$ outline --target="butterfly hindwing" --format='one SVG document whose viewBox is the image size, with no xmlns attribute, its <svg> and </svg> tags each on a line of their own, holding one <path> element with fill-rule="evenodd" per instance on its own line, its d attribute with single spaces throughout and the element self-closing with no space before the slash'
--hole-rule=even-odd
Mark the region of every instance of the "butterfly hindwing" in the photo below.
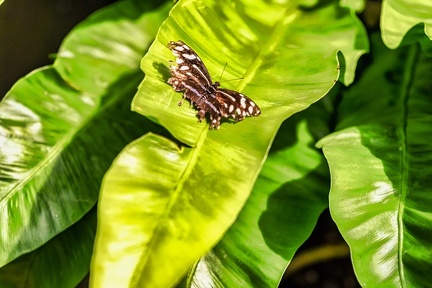
<svg viewBox="0 0 432 288">
<path fill-rule="evenodd" d="M 232 90 L 226 89 L 218 89 L 216 92 L 216 97 L 220 104 L 220 112 L 222 116 L 226 118 L 230 117 L 237 121 L 242 121 L 244 117 L 251 116 L 258 116 L 261 112 L 257 105 L 248 97 L 238 92 Z"/>
</svg>

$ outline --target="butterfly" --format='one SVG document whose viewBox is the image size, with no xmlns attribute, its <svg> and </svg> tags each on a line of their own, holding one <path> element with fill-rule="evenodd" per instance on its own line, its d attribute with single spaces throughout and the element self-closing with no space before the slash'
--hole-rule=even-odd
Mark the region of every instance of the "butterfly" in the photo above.
<svg viewBox="0 0 432 288">
<path fill-rule="evenodd" d="M 184 99 L 189 99 L 194 106 L 198 109 L 197 115 L 200 122 L 204 119 L 206 114 L 209 113 L 210 121 L 210 129 L 219 129 L 221 118 L 233 118 L 236 122 L 241 121 L 247 116 L 256 116 L 260 115 L 261 111 L 257 104 L 246 96 L 238 92 L 232 90 L 220 88 L 220 82 L 213 83 L 208 71 L 203 62 L 193 49 L 186 45 L 182 40 L 176 42 L 170 41 L 167 48 L 171 49 L 176 58 L 175 65 L 170 67 L 172 76 L 167 82 L 173 86 L 174 91 L 184 91 L 183 97 L 177 105 L 181 106 Z"/>
</svg>

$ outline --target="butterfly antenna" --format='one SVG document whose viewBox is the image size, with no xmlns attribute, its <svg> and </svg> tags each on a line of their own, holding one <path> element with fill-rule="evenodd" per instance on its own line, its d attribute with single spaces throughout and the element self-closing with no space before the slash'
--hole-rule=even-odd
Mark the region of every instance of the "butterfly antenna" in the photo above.
<svg viewBox="0 0 432 288">
<path fill-rule="evenodd" d="M 243 77 L 239 77 L 241 78 L 237 78 L 226 80 L 222 81 L 224 82 L 227 82 L 232 81 L 241 80 L 245 78 Z"/>
<path fill-rule="evenodd" d="M 221 74 L 219 78 L 219 81 L 218 81 L 220 84 L 222 76 L 227 66 L 227 62 L 226 62 L 223 69 Z M 239 80 L 244 79 L 244 77 L 240 77 L 242 78 L 238 78 L 226 80 L 222 81 L 225 82 Z"/>
<path fill-rule="evenodd" d="M 219 78 L 219 81 L 217 82 L 220 82 L 223 74 L 227 66 L 227 62 L 226 62 L 223 69 L 221 74 Z"/>
</svg>

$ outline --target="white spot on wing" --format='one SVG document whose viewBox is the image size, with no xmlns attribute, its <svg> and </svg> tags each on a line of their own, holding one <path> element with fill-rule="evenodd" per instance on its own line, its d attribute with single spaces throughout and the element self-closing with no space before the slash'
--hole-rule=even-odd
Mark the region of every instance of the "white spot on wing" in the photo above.
<svg viewBox="0 0 432 288">
<path fill-rule="evenodd" d="M 249 113 L 252 114 L 253 110 L 253 108 L 254 107 L 250 106 L 248 108 Z M 252 101 L 251 105 L 253 103 Z"/>
<path fill-rule="evenodd" d="M 185 50 L 184 46 L 176 46 L 174 49 L 178 51 L 182 51 L 181 52 Z"/>
<path fill-rule="evenodd" d="M 207 77 L 201 70 L 197 65 L 194 64 L 192 65 L 194 69 L 196 69 L 201 76 L 206 80 L 207 84 L 207 85 L 211 85 L 211 80 L 207 78 Z"/>
<path fill-rule="evenodd" d="M 243 109 L 247 108 L 246 107 L 246 98 L 244 97 L 242 97 L 240 101 L 240 104 Z"/>
<path fill-rule="evenodd" d="M 182 71 L 189 70 L 189 67 L 185 65 L 183 66 L 182 66 L 178 69 Z"/>
<path fill-rule="evenodd" d="M 196 59 L 196 56 L 192 54 L 184 54 L 186 53 L 182 54 L 183 57 L 189 60 L 193 60 Z"/>
<path fill-rule="evenodd" d="M 234 109 L 234 105 L 231 104 L 229 108 L 229 113 L 232 113 Z"/>
</svg>

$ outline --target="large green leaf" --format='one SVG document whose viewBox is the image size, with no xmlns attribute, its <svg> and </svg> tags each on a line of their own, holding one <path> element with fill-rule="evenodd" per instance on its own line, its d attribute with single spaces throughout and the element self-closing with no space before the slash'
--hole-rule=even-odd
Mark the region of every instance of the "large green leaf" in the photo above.
<svg viewBox="0 0 432 288">
<path fill-rule="evenodd" d="M 259 118 L 248 119 L 239 125 L 222 125 L 221 131 L 229 130 L 234 132 L 240 126 L 243 131 L 246 126 L 256 128 L 258 122 L 266 134 L 271 129 L 270 135 L 274 135 L 275 130 L 286 117 L 302 110 L 324 95 L 337 77 L 335 54 L 337 50 L 343 50 L 346 61 L 346 83 L 350 83 L 353 78 L 356 61 L 367 48 L 367 39 L 363 29 L 358 20 L 350 14 L 349 10 L 341 8 L 335 4 L 327 6 L 314 13 L 308 10 L 304 11 L 294 7 L 295 2 L 268 5 L 261 2 L 245 0 L 232 7 L 221 2 L 215 5 L 210 2 L 204 4 L 199 1 L 183 1 L 173 10 L 161 29 L 158 37 L 143 60 L 142 67 L 147 76 L 134 100 L 132 108 L 166 127 L 177 139 L 193 147 L 206 124 L 197 125 L 194 110 L 186 106 L 178 108 L 179 94 L 172 91 L 166 81 L 170 77 L 167 59 L 174 58 L 166 45 L 171 40 L 181 39 L 191 46 L 201 57 L 212 75 L 220 74 L 224 64 L 229 63 L 223 75 L 227 79 L 245 78 L 234 86 L 228 81 L 226 87 L 242 91 L 253 98 L 264 110 Z M 194 22 L 199 23 L 200 30 L 195 29 Z M 265 111 L 268 105 L 271 114 Z M 238 27 L 235 31 L 229 27 Z M 221 51 L 225 57 L 220 57 Z M 218 137 L 223 133 L 218 131 Z M 260 97 L 264 100 L 261 104 Z"/>
<path fill-rule="evenodd" d="M 432 215 L 431 211 L 432 199 L 430 188 L 432 157 L 432 140 L 430 129 L 432 122 L 432 110 L 430 77 L 432 70 L 432 58 L 425 55 L 417 44 L 393 51 L 387 49 L 378 39 L 379 35 L 374 35 L 372 65 L 365 69 L 363 76 L 344 96 L 344 100 L 341 106 L 338 128 L 342 130 L 325 138 L 321 143 L 329 163 L 332 177 L 332 187 L 330 197 L 330 206 L 332 215 L 344 237 L 351 247 L 353 261 L 356 273 L 361 284 L 365 287 L 430 287 L 430 271 L 432 271 Z"/>
<path fill-rule="evenodd" d="M 41 263 L 46 263 L 45 267 L 26 266 L 27 270 L 21 272 L 29 279 L 46 279 L 42 282 L 31 282 L 36 287 L 72 287 L 68 284 L 80 280 L 75 272 L 83 276 L 88 270 L 93 238 L 95 226 L 93 220 L 93 230 L 82 230 L 83 242 L 79 238 L 67 237 L 60 241 L 48 241 L 72 225 L 85 215 L 96 203 L 102 178 L 114 158 L 125 145 L 150 130 L 164 133 L 163 129 L 139 115 L 130 111 L 130 102 L 143 73 L 139 70 L 139 62 L 160 24 L 166 15 L 168 5 L 155 12 L 148 12 L 153 5 L 143 5 L 138 1 L 124 1 L 99 12 L 78 26 L 62 45 L 60 55 L 54 65 L 60 72 L 52 67 L 42 68 L 21 79 L 11 90 L 0 104 L 0 267 L 22 255 L 36 249 L 45 244 L 44 249 L 49 252 L 39 254 Z M 24 283 L 26 279 L 18 278 L 9 270 L 15 263 L 0 269 L 0 287 L 14 283 L 14 287 L 27 287 L 14 282 Z M 42 271 L 53 273 L 56 266 L 65 267 L 65 263 L 73 267 L 81 267 L 73 273 L 64 274 L 64 279 L 38 274 Z M 126 25 L 134 27 L 135 42 L 123 30 Z M 74 257 L 65 258 L 61 252 L 76 247 Z M 119 58 L 124 57 L 124 42 L 129 49 L 128 61 L 116 62 Z M 108 43 L 117 43 L 116 49 L 108 49 L 101 44 Z M 78 40 L 91 38 L 95 41 L 84 45 Z M 92 79 L 82 79 L 92 74 Z M 33 261 L 31 257 L 26 257 L 27 261 Z M 24 267 L 22 258 L 18 262 Z M 113 28 L 112 22 L 119 24 Z"/>
<path fill-rule="evenodd" d="M 283 123 L 276 137 L 266 161 L 249 198 L 235 222 L 215 248 L 204 256 L 189 274 L 185 282 L 186 286 L 205 287 L 211 283 L 211 287 L 277 287 L 286 267 L 301 244 L 307 239 L 314 228 L 319 215 L 328 204 L 329 179 L 327 165 L 323 156 L 314 146 L 317 136 L 322 133 L 329 132 L 326 128 L 329 114 L 324 112 L 324 102 L 320 101 L 309 108 L 291 117 Z M 311 131 L 321 127 L 319 134 L 312 136 Z"/>
<path fill-rule="evenodd" d="M 77 151 L 66 150 L 74 135 L 71 131 L 78 131 L 81 127 L 80 123 L 86 120 L 94 107 L 94 103 L 89 96 L 70 88 L 52 68 L 46 68 L 35 72 L 18 82 L 6 96 L 0 105 L 1 125 L 1 151 L 1 184 L 0 188 L 1 202 L 0 211 L 1 231 L 0 260 L 1 266 L 22 254 L 30 251 L 41 245 L 76 221 L 94 205 L 97 195 L 98 180 L 79 173 L 82 162 L 71 165 L 71 160 L 88 158 L 87 151 L 75 149 Z M 87 183 L 88 189 L 76 189 L 77 180 Z M 85 139 L 77 138 L 77 144 L 85 143 Z M 96 174 L 99 167 L 93 167 Z"/>
<path fill-rule="evenodd" d="M 119 157 L 105 178 L 101 198 L 99 229 L 92 267 L 92 287 L 166 287 L 177 282 L 194 262 L 214 245 L 233 222 L 248 198 L 271 143 L 282 121 L 294 113 L 304 109 L 323 96 L 333 85 L 338 76 L 337 50 L 343 50 L 347 60 L 347 74 L 353 75 L 356 57 L 365 51 L 357 46 L 367 44 L 363 29 L 349 11 L 334 4 L 316 9 L 299 9 L 294 2 L 280 4 L 263 1 L 237 1 L 235 6 L 229 1 L 179 1 L 161 27 L 158 36 L 141 64 L 146 76 L 133 102 L 133 109 L 167 128 L 179 141 L 188 145 L 181 148 L 156 135 L 149 135 L 129 146 Z M 224 79 L 245 78 L 236 82 L 226 82 L 226 87 L 244 92 L 262 108 L 262 115 L 236 123 L 224 122 L 219 131 L 209 130 L 206 123 L 197 123 L 196 110 L 187 105 L 177 106 L 182 94 L 175 92 L 166 82 L 169 77 L 169 61 L 174 58 L 166 45 L 169 41 L 182 39 L 198 53 L 213 76 L 219 74 L 227 61 Z M 313 162 L 310 171 L 319 164 Z"/>
<path fill-rule="evenodd" d="M 82 91 L 98 95 L 107 92 L 113 83 L 119 82 L 119 75 L 136 73 L 137 59 L 141 59 L 152 40 L 171 5 L 166 5 L 156 10 L 157 5 L 164 1 L 146 1 L 131 0 L 122 1 L 104 9 L 99 13 L 95 13 L 75 28 L 65 39 L 56 56 L 54 66 L 61 76 L 74 87 Z M 102 95 L 101 98 L 109 98 L 109 95 Z"/>
<path fill-rule="evenodd" d="M 424 32 L 432 41 L 432 1 L 416 0 L 387 0 L 383 2 L 381 18 L 381 23 L 382 39 L 387 46 L 394 49 L 394 48 L 398 47 L 406 33 L 414 26 L 419 23 L 424 23 Z"/>
<path fill-rule="evenodd" d="M 174 213 L 185 214 L 199 214 L 206 211 L 194 210 L 191 205 L 192 199 L 181 198 L 176 201 L 183 203 L 183 208 L 166 211 L 178 183 L 183 174 L 193 150 L 189 148 L 180 149 L 177 145 L 168 140 L 153 134 L 148 134 L 140 139 L 128 145 L 116 160 L 106 176 L 103 185 L 101 198 L 99 204 L 99 221 L 95 255 L 92 264 L 91 287 L 144 287 L 158 281 L 165 281 L 167 287 L 173 284 L 173 279 L 178 270 L 172 268 L 179 260 L 171 257 L 164 266 L 158 266 L 154 274 L 143 272 L 143 261 L 158 261 L 148 252 L 156 248 L 162 250 L 183 252 L 185 243 L 198 241 L 192 237 L 200 233 L 197 231 L 182 232 L 183 228 L 197 229 L 200 225 L 190 225 L 189 221 L 205 221 L 200 217 L 185 218 L 183 222 L 169 220 Z M 152 237 L 153 230 L 161 231 Z M 207 218 L 211 219 L 211 212 L 209 208 Z M 159 227 L 161 220 L 167 227 Z M 194 201 L 204 202 L 197 196 Z M 107 189 L 117 193 L 106 193 Z M 185 253 L 184 257 L 194 257 Z M 154 163 L 158 163 L 159 167 L 155 167 Z M 158 213 L 165 210 L 167 213 Z M 201 197 L 206 196 L 203 192 Z"/>
<path fill-rule="evenodd" d="M 62 287 L 75 287 L 89 271 L 89 266 L 95 233 L 96 219 L 96 209 L 94 208 L 76 223 L 52 239 L 36 250 L 23 255 L 1 268 L 0 279 L 0 286 L 6 288 L 10 287 L 19 288 Z"/>
</svg>

